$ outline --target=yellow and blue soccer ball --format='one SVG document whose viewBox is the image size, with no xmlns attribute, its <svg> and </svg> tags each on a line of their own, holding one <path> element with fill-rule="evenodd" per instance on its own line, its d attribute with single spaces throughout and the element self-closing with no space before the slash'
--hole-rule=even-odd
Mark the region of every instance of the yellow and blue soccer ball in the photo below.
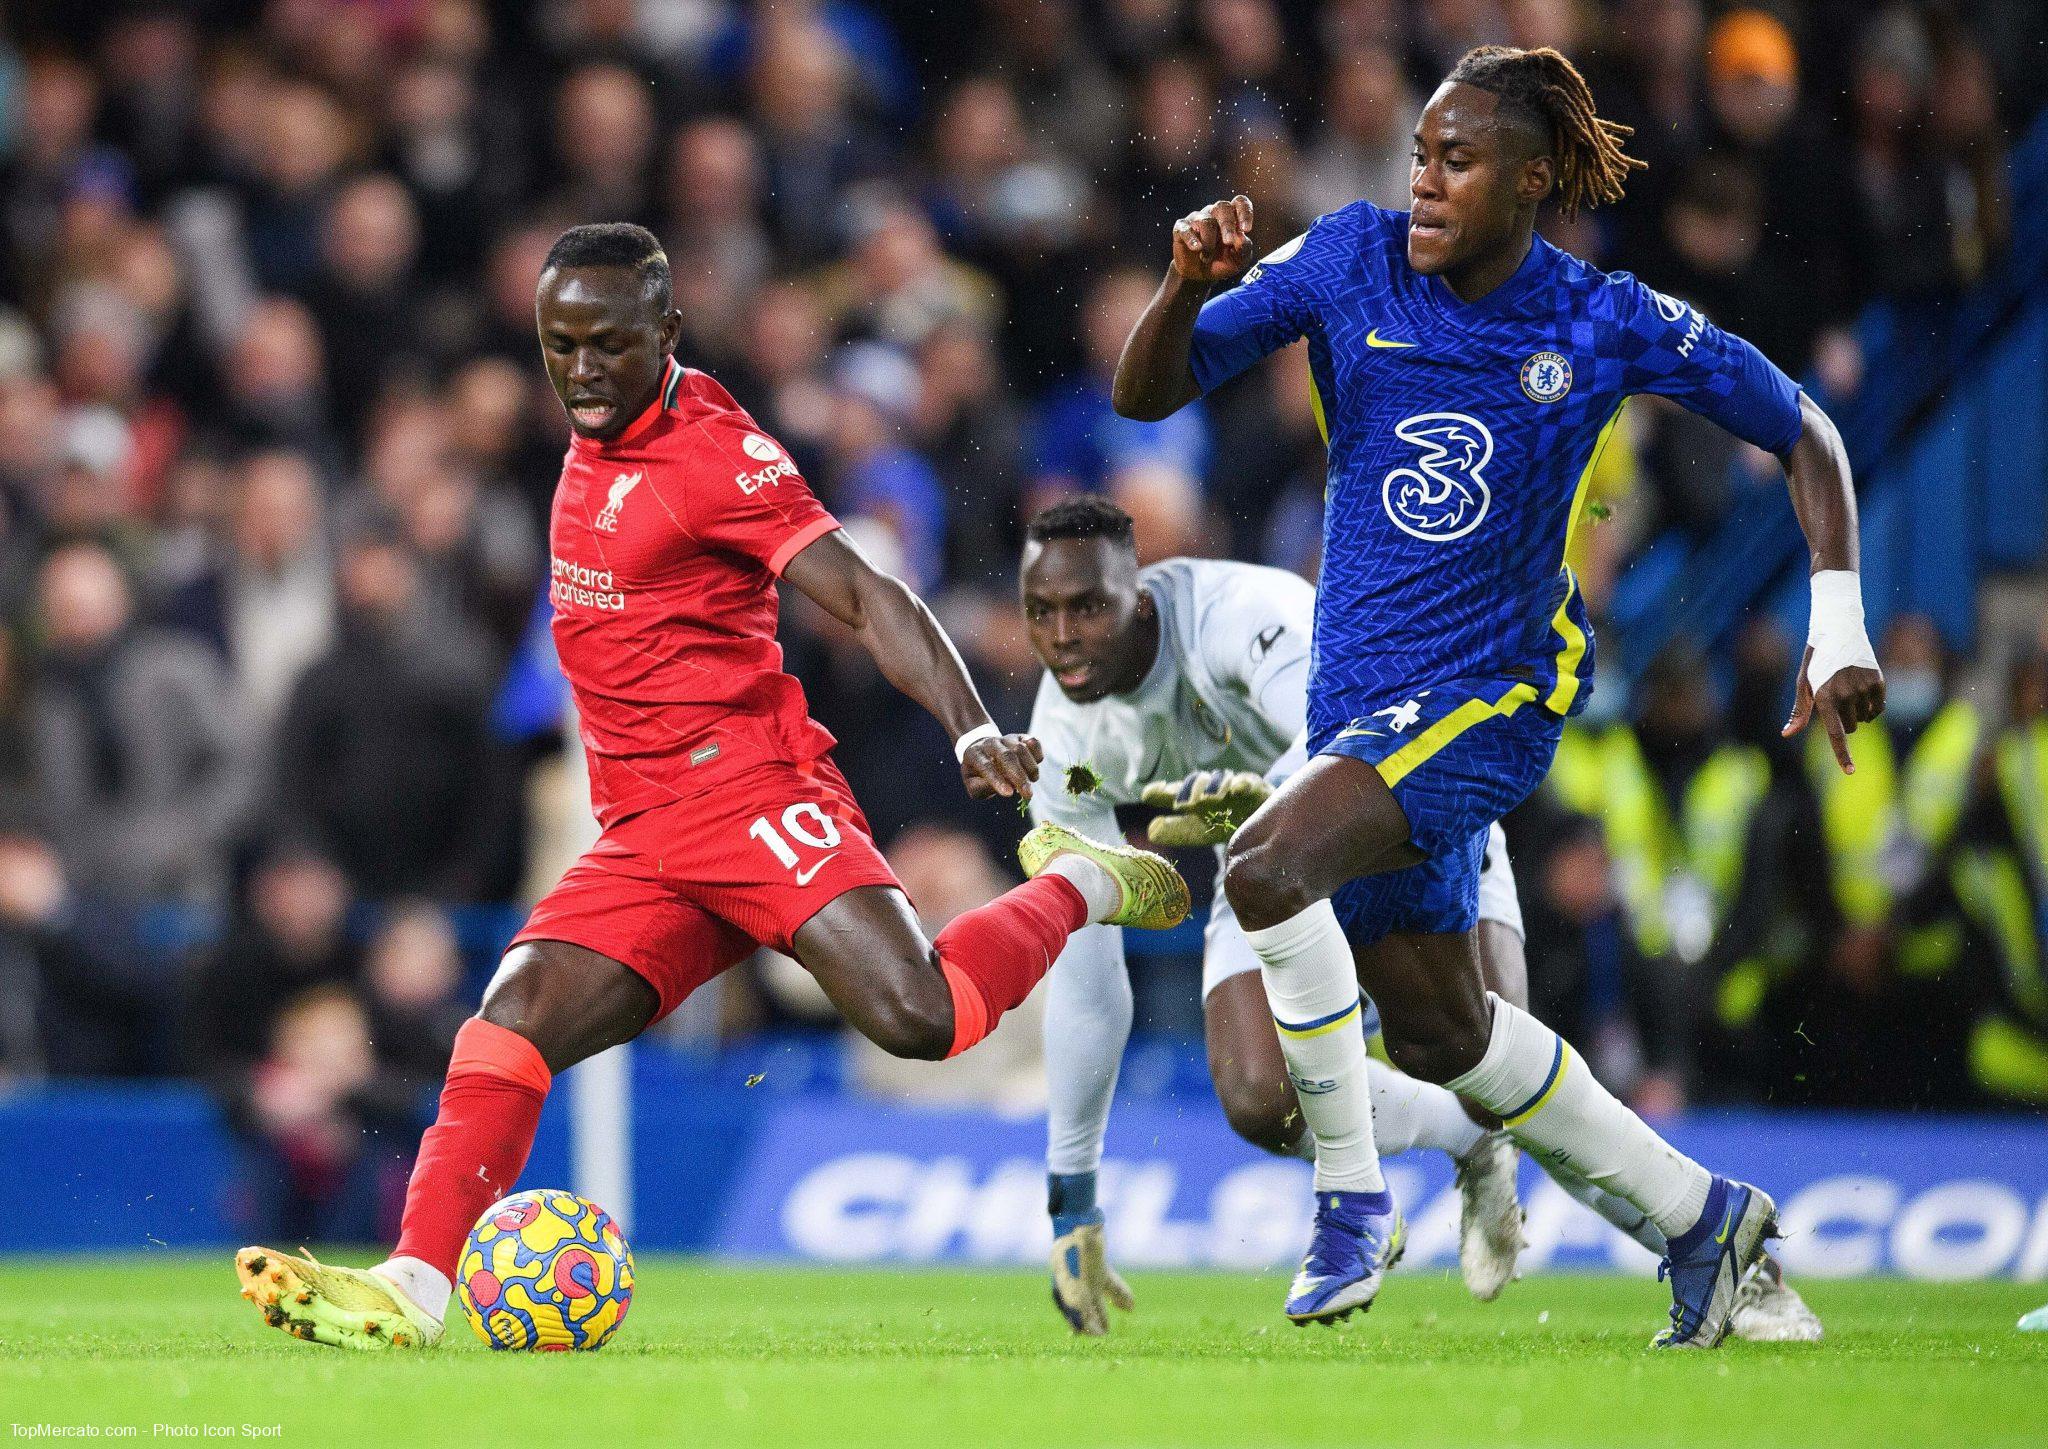
<svg viewBox="0 0 2048 1449">
<path fill-rule="evenodd" d="M 470 1233 L 456 1269 L 456 1295 L 473 1330 L 494 1349 L 537 1351 L 594 1350 L 603 1346 L 624 1321 L 635 1281 L 632 1255 L 618 1224 L 597 1205 L 565 1191 L 551 1189 L 521 1192 L 501 1200 L 484 1213 Z"/>
</svg>

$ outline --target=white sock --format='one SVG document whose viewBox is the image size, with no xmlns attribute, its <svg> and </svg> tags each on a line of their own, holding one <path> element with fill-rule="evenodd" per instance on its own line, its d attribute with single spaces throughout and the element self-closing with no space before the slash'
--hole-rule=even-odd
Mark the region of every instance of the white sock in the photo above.
<svg viewBox="0 0 2048 1449">
<path fill-rule="evenodd" d="M 1621 1198 L 1589 1182 L 1566 1169 L 1538 1158 L 1539 1165 L 1543 1166 L 1560 1188 L 1659 1258 L 1667 1254 L 1667 1239 L 1638 1208 Z"/>
<path fill-rule="evenodd" d="M 1668 1239 L 1692 1227 L 1703 1213 L 1712 1178 L 1707 1171 L 1664 1141 L 1641 1118 L 1607 1091 L 1563 1040 L 1531 1015 L 1489 993 L 1493 1015 L 1489 1044 L 1480 1064 L 1445 1087 L 1475 1100 L 1502 1117 L 1509 1130 L 1547 1167 L 1554 1164 L 1636 1206 Z"/>
<path fill-rule="evenodd" d="M 1417 1147 L 1445 1152 L 1455 1159 L 1462 1159 L 1480 1140 L 1485 1131 L 1469 1117 L 1455 1095 L 1443 1087 L 1414 1078 L 1381 1061 L 1368 1056 L 1367 1067 L 1374 1121 L 1374 1136 L 1379 1154 L 1386 1158 Z"/>
<path fill-rule="evenodd" d="M 1068 880 L 1082 895 L 1086 903 L 1091 923 L 1101 924 L 1117 911 L 1122 902 L 1122 889 L 1113 877 L 1099 864 L 1085 856 L 1072 852 L 1055 857 L 1040 874 L 1056 874 Z"/>
<path fill-rule="evenodd" d="M 1322 901 L 1278 925 L 1244 933 L 1263 963 L 1262 976 L 1287 1067 L 1316 1150 L 1315 1189 L 1380 1191 L 1385 1189 L 1375 1145 L 1360 996 L 1351 952 L 1328 901 Z"/>
<path fill-rule="evenodd" d="M 422 1260 L 412 1257 L 394 1257 L 368 1271 L 389 1281 L 417 1306 L 438 1322 L 444 1320 L 448 1301 L 452 1291 L 450 1280 L 438 1270 Z"/>
</svg>

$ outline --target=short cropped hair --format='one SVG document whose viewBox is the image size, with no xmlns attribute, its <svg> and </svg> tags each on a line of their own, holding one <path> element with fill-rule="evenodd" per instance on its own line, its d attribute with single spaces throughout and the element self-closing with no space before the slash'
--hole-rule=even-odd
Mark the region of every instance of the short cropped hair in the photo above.
<svg viewBox="0 0 2048 1449">
<path fill-rule="evenodd" d="M 1131 516 L 1115 504 L 1100 496 L 1084 495 L 1063 500 L 1046 507 L 1030 519 L 1025 529 L 1028 540 L 1040 543 L 1061 539 L 1084 540 L 1102 538 L 1134 551 L 1134 525 Z"/>
<path fill-rule="evenodd" d="M 552 245 L 542 267 L 543 273 L 560 268 L 613 267 L 633 269 L 665 313 L 672 305 L 672 281 L 669 263 L 660 241 L 647 228 L 631 223 L 610 222 L 580 225 L 563 232 Z"/>
</svg>

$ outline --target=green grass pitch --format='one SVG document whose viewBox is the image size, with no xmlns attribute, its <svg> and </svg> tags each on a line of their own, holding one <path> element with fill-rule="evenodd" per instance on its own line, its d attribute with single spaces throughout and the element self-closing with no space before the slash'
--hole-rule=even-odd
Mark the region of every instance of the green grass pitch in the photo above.
<svg viewBox="0 0 2048 1449">
<path fill-rule="evenodd" d="M 1074 1341 L 1054 1315 L 1042 1277 L 1023 1273 L 732 1268 L 661 1256 L 642 1260 L 636 1302 L 618 1340 L 597 1355 L 492 1354 L 459 1322 L 441 1351 L 415 1356 L 360 1356 L 304 1345 L 266 1328 L 235 1292 L 229 1255 L 214 1257 L 0 1259 L 0 1422 L 99 1426 L 98 1438 L 262 1438 L 313 1445 L 527 1444 L 597 1449 L 647 1442 L 711 1446 L 1162 1446 L 1479 1445 L 1980 1446 L 2048 1443 L 2048 1337 L 2016 1334 L 2013 1320 L 2048 1294 L 2041 1285 L 1843 1282 L 1806 1285 L 1830 1332 L 1823 1345 L 1729 1345 L 1714 1354 L 1652 1355 L 1643 1344 L 1662 1318 L 1663 1289 L 1644 1279 L 1550 1276 L 1521 1281 L 1493 1306 L 1472 1302 L 1449 1274 L 1396 1274 L 1373 1313 L 1335 1330 L 1296 1330 L 1279 1317 L 1282 1277 L 1143 1273 L 1134 1281 L 1140 1307 L 1108 1341 Z"/>
</svg>

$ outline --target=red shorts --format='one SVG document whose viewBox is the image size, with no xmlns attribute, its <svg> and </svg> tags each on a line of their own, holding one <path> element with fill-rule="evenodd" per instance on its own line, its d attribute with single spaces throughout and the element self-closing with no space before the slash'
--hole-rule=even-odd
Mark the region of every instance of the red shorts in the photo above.
<svg viewBox="0 0 2048 1449">
<path fill-rule="evenodd" d="M 537 940 L 568 941 L 619 961 L 644 977 L 660 996 L 659 1020 L 703 984 L 764 945 L 788 952 L 794 934 L 821 908 L 849 889 L 877 885 L 902 888 L 875 843 L 850 787 L 828 757 L 801 764 L 771 763 L 747 771 L 703 796 L 648 810 L 611 826 L 536 906 L 513 943 Z"/>
</svg>

